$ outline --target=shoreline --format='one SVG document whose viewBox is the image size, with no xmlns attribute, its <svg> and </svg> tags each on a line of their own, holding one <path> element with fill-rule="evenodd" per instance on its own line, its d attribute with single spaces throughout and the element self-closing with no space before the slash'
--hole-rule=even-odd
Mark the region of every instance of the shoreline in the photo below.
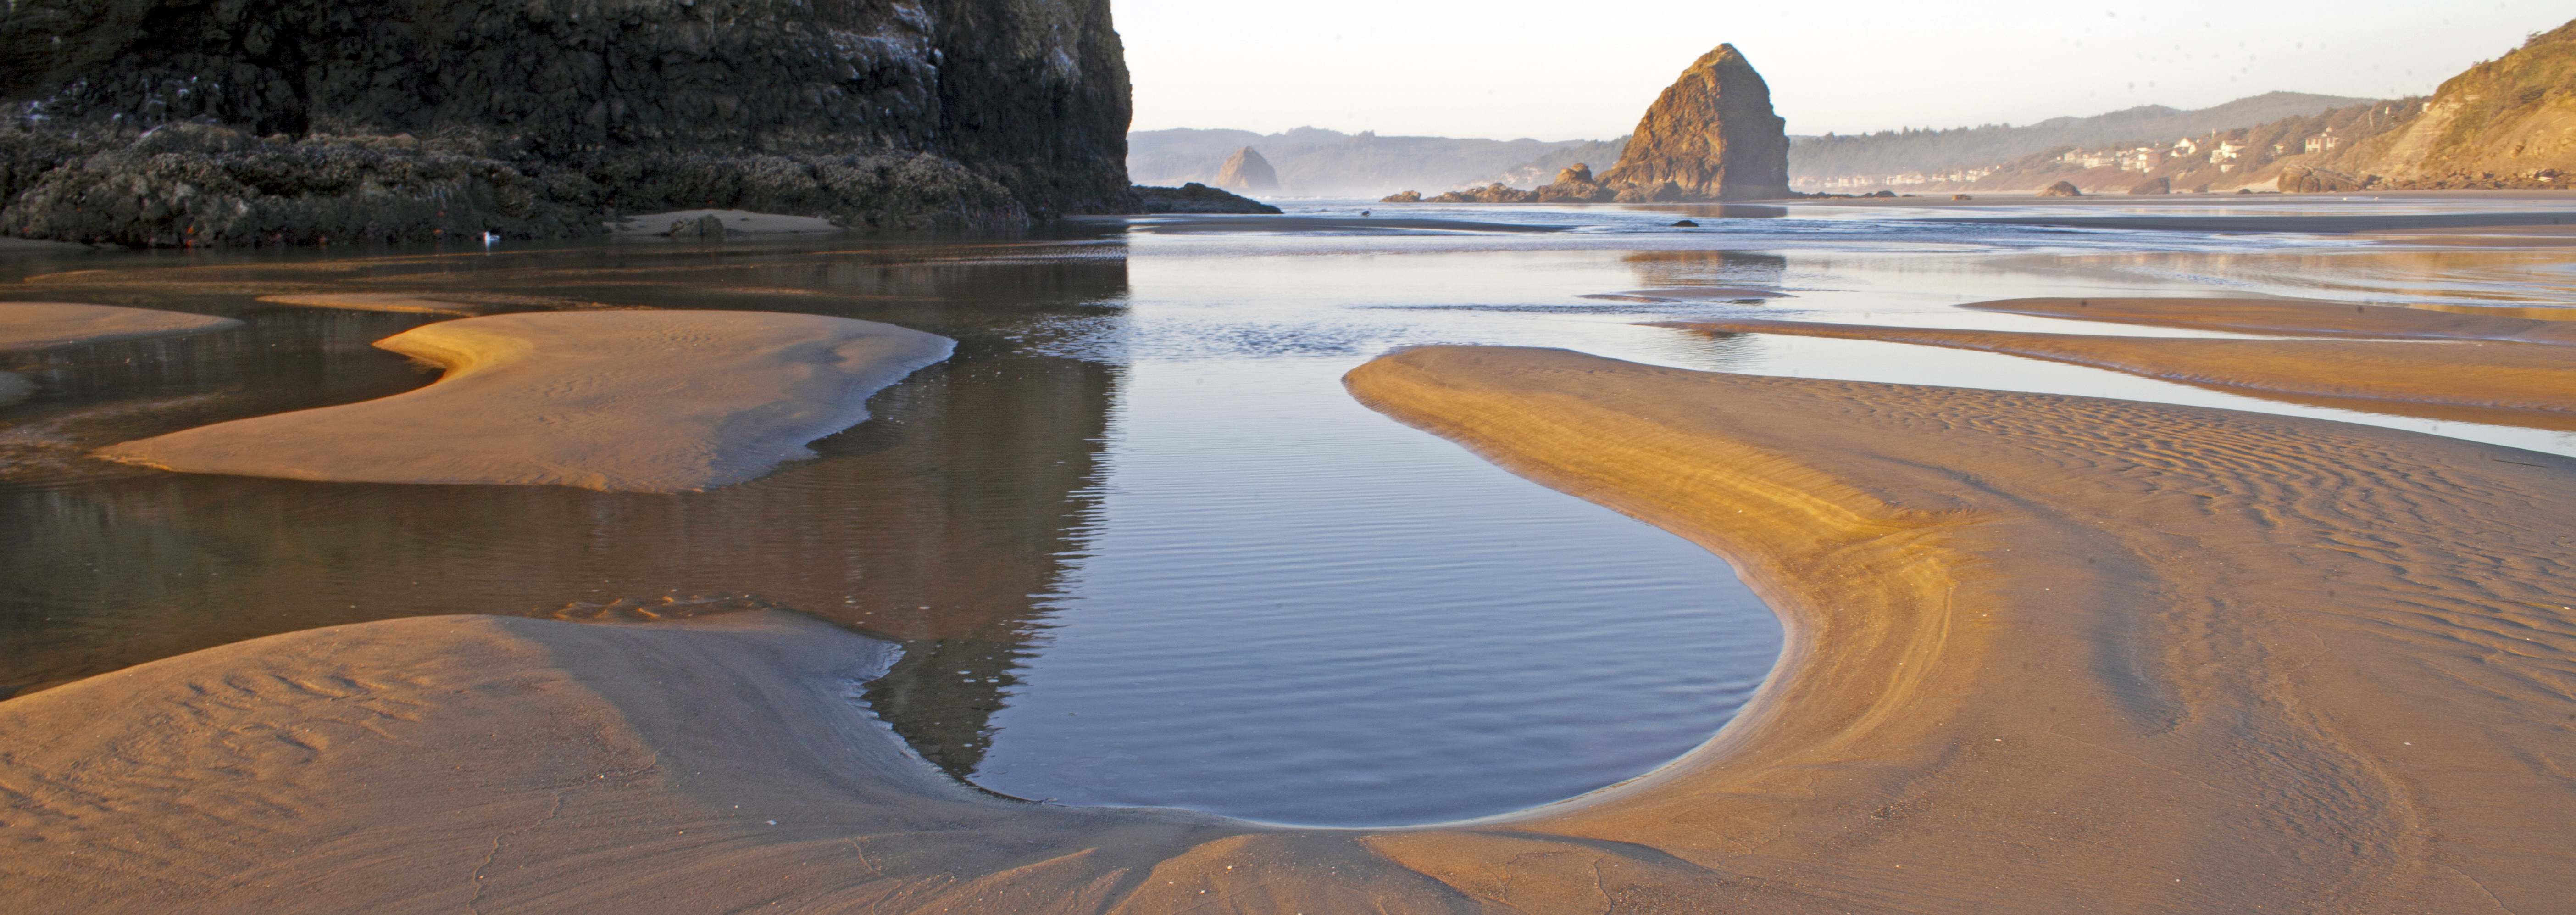
<svg viewBox="0 0 2576 915">
<path fill-rule="evenodd" d="M 2107 370 L 2237 394 L 2318 406 L 2502 425 L 2576 431 L 2576 354 L 2543 344 L 2490 342 L 2390 342 L 2382 340 L 2286 340 L 2147 337 L 1915 328 L 1800 321 L 1739 319 L 1652 322 L 1653 326 L 1716 334 L 1752 333 L 1886 342 L 1993 353 Z"/>
<path fill-rule="evenodd" d="M 375 342 L 374 346 L 439 365 L 446 372 L 429 386 L 379 399 L 225 422 L 110 446 L 93 453 L 100 458 L 167 470 L 341 482 L 436 484 L 567 485 L 604 491 L 693 492 L 756 478 L 789 461 L 811 456 L 806 443 L 865 421 L 867 396 L 951 355 L 954 343 L 946 338 L 886 324 L 823 316 L 762 312 L 643 310 L 524 313 L 431 323 Z"/>
<path fill-rule="evenodd" d="M 0 301 L 0 352 L 31 352 L 222 331 L 247 326 L 240 320 L 182 312 L 81 303 Z"/>
<path fill-rule="evenodd" d="M 345 909 L 334 888 L 477 894 L 483 904 L 573 910 L 703 911 L 777 903 L 900 910 L 1171 912 L 1216 901 L 1234 911 L 1677 910 L 1988 912 L 2302 909 L 2413 911 L 2492 893 L 2500 908 L 2538 909 L 2564 891 L 2576 794 L 2543 765 L 2576 701 L 2547 685 L 2576 659 L 2576 614 L 2554 604 L 2560 519 L 2576 513 L 2576 460 L 2342 423 L 2092 398 L 1689 372 L 1552 350 L 1434 346 L 1380 357 L 1345 377 L 1362 403 L 1533 479 L 1664 528 L 1727 556 L 1784 619 L 1789 645 L 1755 702 L 1710 741 L 1664 769 L 1600 792 L 1505 817 L 1400 830 L 1273 828 L 1164 808 L 1062 808 L 979 795 L 939 776 L 846 699 L 875 664 L 868 640 L 779 612 L 620 627 L 481 617 L 416 618 L 293 633 L 164 659 L 0 704 L 0 720 L 84 720 L 85 728 L 16 725 L 47 743 L 0 754 L 0 783 L 44 803 L 25 813 L 50 852 L 6 861 L 31 898 L 143 910 L 176 897 L 285 912 Z M 121 768 L 146 763 L 273 748 L 276 767 L 178 765 L 208 781 L 179 794 Z M 181 825 L 139 836 L 117 825 L 176 798 L 203 801 Z"/>
</svg>

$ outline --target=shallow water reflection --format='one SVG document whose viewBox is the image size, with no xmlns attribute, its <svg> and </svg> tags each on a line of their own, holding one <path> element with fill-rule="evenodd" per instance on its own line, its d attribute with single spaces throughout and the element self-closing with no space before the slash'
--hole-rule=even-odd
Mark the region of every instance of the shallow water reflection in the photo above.
<svg viewBox="0 0 2576 915">
<path fill-rule="evenodd" d="M 1959 302 L 2016 296 L 2228 293 L 2245 287 L 2389 301 L 2443 289 L 2434 304 L 2542 303 L 2559 288 L 2546 265 L 2362 250 L 2346 242 L 1873 221 L 1848 214 L 1707 212 L 1703 229 L 1664 230 L 1671 213 L 1649 209 L 1477 210 L 1478 219 L 1577 225 L 1576 231 L 1388 236 L 1122 232 L 1114 223 L 1013 240 L 553 246 L 494 253 L 77 254 L 0 257 L 7 296 L 163 307 L 245 317 L 242 331 L 0 359 L 32 389 L 0 418 L 0 689 L 20 690 L 276 631 L 417 614 L 499 613 L 626 621 L 782 605 L 903 642 L 905 655 L 861 697 L 927 760 L 994 791 L 1057 803 L 1176 805 L 1272 821 L 1340 825 L 1415 823 L 1503 813 L 1638 776 L 1711 737 L 1766 676 L 1781 644 L 1778 624 L 1717 558 L 1672 536 L 1519 479 L 1354 404 L 1337 377 L 1387 349 L 1434 342 L 1552 346 L 1688 368 L 2084 394 L 2321 416 L 2573 453 L 2576 436 L 2280 403 L 2017 357 L 1857 341 L 1690 333 L 1636 323 L 1729 314 L 2030 330 L 2077 323 L 1952 309 Z M 959 338 L 958 357 L 877 395 L 873 421 L 815 444 L 821 458 L 744 485 L 693 495 L 624 495 L 555 488 L 333 484 L 159 473 L 86 459 L 89 448 L 209 422 L 385 395 L 428 382 L 427 370 L 366 344 L 433 318 L 261 304 L 261 294 L 346 292 L 503 294 L 588 307 L 752 308 L 884 320 Z M 1716 287 L 1787 293 L 1734 299 L 1692 292 Z M 2165 334 L 2157 329 L 2083 326 L 2088 333 Z"/>
</svg>

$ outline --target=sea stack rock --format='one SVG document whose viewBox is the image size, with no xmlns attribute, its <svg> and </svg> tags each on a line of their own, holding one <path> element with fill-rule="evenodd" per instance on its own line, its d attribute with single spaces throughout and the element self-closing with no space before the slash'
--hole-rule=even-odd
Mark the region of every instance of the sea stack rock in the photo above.
<svg viewBox="0 0 2576 915">
<path fill-rule="evenodd" d="M 1698 60 L 1661 94 L 1641 119 L 1616 166 L 1601 175 L 1599 183 L 1617 192 L 1620 200 L 1736 200 L 1789 198 L 1785 121 L 1773 113 L 1767 84 L 1738 50 L 1724 43 Z"/>
<path fill-rule="evenodd" d="M 1229 189 L 1253 192 L 1276 192 L 1279 188 L 1275 170 L 1254 148 L 1247 146 L 1240 149 L 1224 162 L 1216 179 L 1217 186 Z"/>
<path fill-rule="evenodd" d="M 2043 197 L 2075 197 L 2082 196 L 2081 190 L 2070 182 L 2062 180 L 2037 192 L 2036 196 Z"/>
<path fill-rule="evenodd" d="M 856 229 L 1015 227 L 1056 212 L 1115 212 L 1134 204 L 1123 166 L 1130 88 L 1108 0 L 925 0 L 919 3 L 809 3 L 793 0 L 628 0 L 612 4 L 542 0 L 14 0 L 0 20 L 0 231 L 12 236 L 149 245 L 224 245 L 477 237 L 485 230 L 516 238 L 597 235 L 607 215 L 718 207 L 827 217 Z"/>
</svg>

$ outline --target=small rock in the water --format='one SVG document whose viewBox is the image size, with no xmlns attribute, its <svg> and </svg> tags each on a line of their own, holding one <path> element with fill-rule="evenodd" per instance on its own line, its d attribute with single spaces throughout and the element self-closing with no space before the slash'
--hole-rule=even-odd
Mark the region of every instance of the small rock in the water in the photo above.
<svg viewBox="0 0 2576 915">
<path fill-rule="evenodd" d="M 1974 198 L 1970 195 L 1962 193 L 1963 194 L 1954 194 L 1951 199 L 1960 201 L 1973 200 Z"/>
<path fill-rule="evenodd" d="M 1694 221 L 1687 219 L 1683 219 L 1671 224 L 1674 227 L 1697 227 L 1700 225 Z"/>
<path fill-rule="evenodd" d="M 2061 180 L 2036 194 L 2041 197 L 2075 197 L 2082 196 L 2082 192 L 2070 182 Z"/>
</svg>

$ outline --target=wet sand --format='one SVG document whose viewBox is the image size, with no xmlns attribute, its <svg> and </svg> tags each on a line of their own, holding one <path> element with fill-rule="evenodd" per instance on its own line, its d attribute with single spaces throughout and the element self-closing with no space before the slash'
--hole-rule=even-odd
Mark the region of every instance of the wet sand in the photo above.
<svg viewBox="0 0 2576 915">
<path fill-rule="evenodd" d="M 47 302 L 0 302 L 0 352 L 44 350 L 217 331 L 243 326 L 239 320 L 180 312 L 77 303 Z"/>
<path fill-rule="evenodd" d="M 1776 290 L 1751 287 L 1714 286 L 1643 289 L 1618 292 L 1582 295 L 1578 298 L 1645 303 L 1706 301 L 1728 301 L 1775 298 L 1791 298 L 1792 294 Z"/>
<path fill-rule="evenodd" d="M 2576 346 L 2576 322 L 2537 320 L 2491 314 L 2295 299 L 2178 297 L 2174 298 L 2024 298 L 1963 304 L 1962 308 L 2027 315 L 2141 325 L 2263 334 L 2366 337 L 2381 339 L 2505 341 Z"/>
<path fill-rule="evenodd" d="M 2553 211 L 2492 213 L 2393 213 L 2330 215 L 2159 214 L 2003 216 L 1985 217 L 1946 216 L 1925 221 L 2093 229 L 2116 229 L 2208 233 L 2380 234 L 2468 228 L 2576 225 L 2576 199 L 2571 199 L 2567 208 Z M 2324 205 L 2324 195 L 2285 195 L 2272 200 L 2295 205 Z M 2221 206 L 2231 203 L 2222 198 L 2196 197 L 2190 202 Z M 2107 198 L 2103 206 L 2138 206 L 2139 201 Z M 2051 205 L 2065 205 L 2060 201 L 2050 201 Z"/>
<path fill-rule="evenodd" d="M 846 229 L 821 217 L 763 213 L 728 209 L 694 209 L 630 216 L 621 221 L 607 224 L 613 235 L 622 238 L 670 237 L 674 223 L 686 223 L 692 233 L 697 221 L 712 215 L 722 222 L 727 236 L 777 236 L 843 233 Z M 687 241 L 711 240 L 684 233 L 680 240 Z"/>
<path fill-rule="evenodd" d="M 1743 319 L 1656 323 L 1660 326 L 1715 333 L 1755 333 L 1892 342 L 1998 353 L 2099 368 L 2256 396 L 2289 394 L 2295 402 L 2386 411 L 2392 402 L 2459 409 L 2433 411 L 2431 417 L 2556 429 L 2576 429 L 2576 350 L 2523 343 L 2163 338 L 1893 327 L 1815 322 Z"/>
<path fill-rule="evenodd" d="M 1706 747 L 1636 782 L 1511 818 L 1421 830 L 1286 830 L 1161 809 L 1069 809 L 996 799 L 939 779 L 848 699 L 886 656 L 876 643 L 778 612 L 629 627 L 471 617 L 398 620 L 279 635 L 150 663 L 0 704 L 0 732 L 45 736 L 0 750 L 0 785 L 17 797 L 3 870 L 27 911 L 164 911 L 174 902 L 266 911 L 418 910 L 705 911 L 768 906 L 905 911 L 1570 912 L 2543 911 L 2567 898 L 2576 798 L 2558 759 L 2576 722 L 2576 613 L 2567 609 L 2564 518 L 2576 516 L 2576 460 L 2342 423 L 2090 398 L 1689 372 L 1552 350 L 1435 346 L 1376 359 L 1346 379 L 1361 401 L 1542 482 L 1632 514 L 1726 554 L 1788 622 L 1790 647 L 1760 698 Z"/>
<path fill-rule="evenodd" d="M 314 293 L 264 295 L 257 298 L 259 302 L 321 308 L 453 316 L 473 316 L 502 311 L 602 309 L 612 307 L 598 303 L 561 297 L 479 293 Z"/>
<path fill-rule="evenodd" d="M 866 396 L 948 356 L 953 344 L 948 339 L 887 324 L 821 316 L 757 312 L 607 311 L 490 316 L 427 325 L 377 342 L 376 346 L 441 365 L 447 373 L 428 387 L 382 399 L 222 423 L 102 448 L 98 457 L 170 470 L 347 482 L 564 485 L 608 491 L 699 491 L 761 476 L 782 462 L 811 456 L 805 443 L 864 421 Z"/>
<path fill-rule="evenodd" d="M 1409 235 L 1447 233 L 1544 233 L 1568 231 L 1571 226 L 1503 223 L 1443 219 L 1339 217 L 1280 215 L 1217 215 L 1161 214 L 1152 216 L 1118 217 L 1135 231 L 1163 234 L 1231 233 L 1312 233 L 1366 235 Z"/>
</svg>

